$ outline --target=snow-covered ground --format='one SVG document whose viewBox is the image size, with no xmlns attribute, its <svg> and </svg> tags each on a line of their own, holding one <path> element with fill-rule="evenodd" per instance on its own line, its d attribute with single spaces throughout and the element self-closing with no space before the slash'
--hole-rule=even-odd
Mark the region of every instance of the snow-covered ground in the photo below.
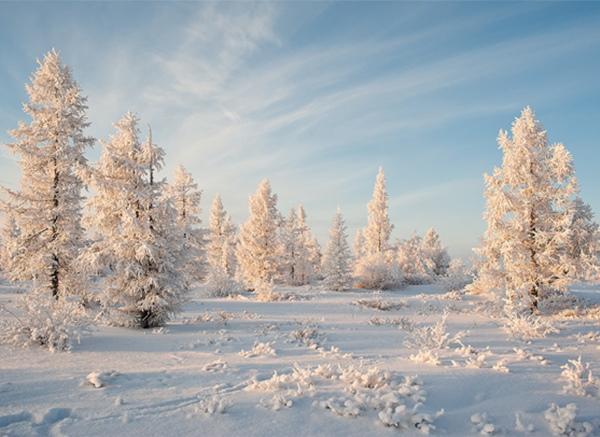
<svg viewBox="0 0 600 437">
<path fill-rule="evenodd" d="M 297 299 L 270 303 L 256 302 L 251 295 L 234 298 L 205 298 L 198 289 L 182 314 L 164 328 L 148 331 L 99 326 L 69 353 L 49 353 L 40 349 L 15 349 L 0 345 L 0 435 L 78 435 L 93 436 L 128 435 L 161 436 L 167 435 L 320 436 L 412 435 L 427 432 L 443 435 L 503 434 L 508 435 L 549 435 L 563 426 L 592 427 L 591 435 L 600 435 L 600 388 L 592 381 L 574 379 L 569 390 L 575 394 L 577 381 L 587 396 L 565 393 L 568 382 L 561 374 L 564 364 L 581 356 L 582 363 L 590 363 L 592 373 L 600 375 L 600 320 L 592 318 L 569 318 L 566 313 L 551 320 L 556 332 L 528 341 L 513 339 L 479 298 L 445 293 L 435 286 L 420 286 L 392 292 L 331 292 L 309 287 L 288 289 Z M 591 287 L 575 288 L 575 294 L 592 302 L 600 303 L 600 291 Z M 545 413 L 553 402 L 561 408 L 573 402 L 577 408 L 576 422 L 568 424 L 570 409 Z M 0 288 L 0 302 L 11 309 L 17 296 L 12 288 Z"/>
</svg>

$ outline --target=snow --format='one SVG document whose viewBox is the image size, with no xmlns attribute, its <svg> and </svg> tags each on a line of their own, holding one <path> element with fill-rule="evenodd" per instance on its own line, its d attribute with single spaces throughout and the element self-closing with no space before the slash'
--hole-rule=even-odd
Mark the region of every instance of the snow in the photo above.
<svg viewBox="0 0 600 437">
<path fill-rule="evenodd" d="M 195 289 L 182 314 L 157 331 L 100 326 L 65 353 L 50 353 L 43 349 L 0 346 L 0 435 L 190 435 L 291 435 L 310 436 L 419 435 L 551 435 L 594 435 L 600 432 L 600 405 L 595 376 L 600 370 L 600 338 L 594 310 L 581 310 L 579 317 L 567 312 L 544 318 L 555 328 L 543 335 L 523 340 L 503 330 L 503 317 L 489 310 L 483 297 L 463 295 L 449 297 L 442 284 L 412 286 L 395 291 L 350 290 L 338 293 L 314 286 L 275 288 L 279 294 L 304 298 L 262 303 L 249 293 L 227 298 L 206 297 L 206 290 Z M 0 285 L 0 304 L 16 312 L 17 288 Z M 576 287 L 573 294 L 599 306 L 600 287 Z M 410 356 L 437 356 L 436 366 Z M 2 310 L 0 319 L 12 317 Z M 358 301 L 378 304 L 355 305 Z"/>
</svg>

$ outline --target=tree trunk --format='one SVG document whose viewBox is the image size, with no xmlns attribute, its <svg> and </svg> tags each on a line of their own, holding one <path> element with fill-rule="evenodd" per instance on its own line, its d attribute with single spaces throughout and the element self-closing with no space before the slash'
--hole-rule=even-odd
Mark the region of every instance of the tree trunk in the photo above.
<svg viewBox="0 0 600 437">
<path fill-rule="evenodd" d="M 57 167 L 57 159 L 55 156 L 53 159 L 54 172 L 53 183 L 53 198 L 52 203 L 54 210 L 54 215 L 52 219 L 51 236 L 51 242 L 55 242 L 58 237 L 58 229 L 57 224 L 58 220 L 59 194 L 59 173 Z M 50 277 L 50 285 L 52 297 L 57 300 L 59 299 L 59 288 L 60 284 L 59 271 L 59 264 L 60 260 L 58 255 L 55 250 L 52 256 L 52 263 Z"/>
</svg>

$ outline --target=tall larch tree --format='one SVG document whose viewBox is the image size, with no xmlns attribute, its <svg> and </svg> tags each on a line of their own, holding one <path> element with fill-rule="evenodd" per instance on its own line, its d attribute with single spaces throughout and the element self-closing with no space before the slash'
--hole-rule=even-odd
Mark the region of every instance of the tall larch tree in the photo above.
<svg viewBox="0 0 600 437">
<path fill-rule="evenodd" d="M 352 283 L 351 266 L 351 254 L 349 245 L 347 239 L 346 226 L 343 217 L 339 208 L 338 208 L 329 233 L 329 240 L 323 258 L 323 264 L 322 269 L 325 284 L 334 291 L 341 291 L 350 288 Z"/>
<path fill-rule="evenodd" d="M 236 266 L 235 252 L 236 240 L 236 227 L 232 222 L 231 218 L 224 208 L 220 195 L 217 194 L 212 203 L 210 215 L 207 254 L 208 265 L 210 270 L 223 269 L 226 274 L 230 277 L 235 276 Z"/>
<path fill-rule="evenodd" d="M 568 250 L 568 257 L 571 262 L 566 273 L 570 276 L 577 280 L 597 280 L 600 274 L 600 227 L 594 221 L 594 215 L 590 206 L 577 196 L 571 207 L 570 214 L 570 234 Z"/>
<path fill-rule="evenodd" d="M 306 268 L 301 283 L 307 284 L 320 275 L 321 261 L 322 256 L 320 246 L 307 223 L 307 215 L 303 206 L 299 205 L 297 209 L 297 227 L 300 235 L 301 243 L 306 253 L 307 269 Z"/>
<path fill-rule="evenodd" d="M 204 233 L 201 227 L 201 218 L 200 220 L 201 208 L 200 204 L 202 192 L 190 173 L 181 165 L 176 167 L 173 180 L 168 186 L 166 191 L 166 195 L 172 202 L 176 212 L 176 223 L 183 242 L 182 248 L 185 259 L 183 268 L 188 276 L 190 282 L 198 282 L 204 279 L 206 272 L 205 264 Z"/>
<path fill-rule="evenodd" d="M 34 289 L 58 300 L 62 296 L 83 293 L 84 284 L 76 262 L 84 243 L 84 233 L 81 225 L 83 180 L 81 176 L 87 165 L 84 152 L 94 144 L 94 139 L 85 135 L 84 131 L 88 127 L 86 98 L 72 76 L 70 68 L 63 64 L 58 53 L 53 50 L 46 55 L 31 78 L 31 83 L 26 86 L 29 101 L 23 105 L 24 112 L 30 117 L 29 123 L 21 122 L 18 127 L 10 132 L 16 142 L 7 145 L 11 152 L 17 155 L 21 169 L 20 189 L 15 191 L 6 189 L 7 195 L 3 207 L 13 215 L 19 234 L 14 243 L 18 256 L 10 265 L 9 277 L 16 280 L 33 280 Z"/>
<path fill-rule="evenodd" d="M 355 234 L 354 242 L 353 243 L 354 257 L 357 259 L 361 258 L 366 254 L 365 249 L 365 241 L 364 234 L 362 229 L 358 229 Z"/>
<path fill-rule="evenodd" d="M 140 143 L 137 117 L 128 112 L 115 126 L 116 132 L 104 146 L 103 153 L 92 171 L 92 184 L 96 194 L 89 200 L 89 226 L 95 233 L 95 240 L 86 255 L 86 264 L 97 270 L 108 265 L 108 274 L 104 283 L 104 304 L 113 316 L 113 323 L 127 326 L 149 328 L 162 325 L 179 309 L 188 287 L 185 275 L 181 267 L 183 259 L 181 251 L 183 244 L 175 210 L 170 199 L 164 195 L 165 181 L 157 179 L 157 173 L 163 166 L 164 152 L 149 139 L 145 143 Z"/>
<path fill-rule="evenodd" d="M 0 270 L 10 281 L 11 277 L 11 273 L 15 270 L 12 265 L 14 262 L 18 262 L 19 256 L 18 249 L 19 237 L 20 233 L 14 216 L 11 211 L 7 211 L 4 218 L 5 221 L 0 234 Z"/>
<path fill-rule="evenodd" d="M 492 175 L 485 175 L 487 208 L 484 216 L 488 224 L 483 243 L 478 252 L 481 257 L 478 280 L 470 288 L 475 291 L 494 291 L 504 298 L 509 312 L 536 311 L 540 301 L 550 293 L 564 291 L 572 279 L 568 269 L 573 261 L 568 250 L 572 233 L 571 223 L 574 197 L 578 191 L 571 155 L 562 144 L 549 145 L 546 132 L 530 107 L 526 107 L 512 125 L 512 138 L 506 131 L 500 131 L 498 142 L 503 154 L 502 166 L 495 169 Z"/>
<path fill-rule="evenodd" d="M 309 245 L 310 241 L 307 237 L 309 234 L 304 220 L 303 211 L 298 208 L 292 208 L 289 213 L 286 219 L 281 221 L 280 238 L 280 274 L 282 281 L 290 285 L 304 285 L 309 283 L 314 274 L 314 270 Z"/>
<path fill-rule="evenodd" d="M 282 281 L 290 285 L 296 285 L 298 273 L 298 267 L 301 247 L 297 224 L 297 216 L 296 209 L 292 208 L 289 212 L 287 217 L 281 221 L 280 225 L 279 236 L 280 243 L 279 248 L 280 252 L 279 257 L 279 275 Z"/>
<path fill-rule="evenodd" d="M 389 249 L 389 241 L 393 226 L 390 222 L 388 214 L 388 195 L 386 189 L 386 182 L 383 168 L 380 168 L 376 178 L 372 199 L 368 205 L 368 223 L 363 232 L 365 243 L 365 252 L 369 255 L 384 253 Z"/>
<path fill-rule="evenodd" d="M 246 287 L 252 290 L 259 288 L 273 281 L 277 273 L 278 267 L 278 230 L 280 218 L 277 208 L 277 195 L 272 193 L 271 186 L 268 180 L 263 180 L 260 184 L 256 193 L 249 198 L 249 219 L 240 227 L 239 241 L 236 253 L 240 269 L 241 277 Z"/>
<path fill-rule="evenodd" d="M 356 249 L 362 253 L 356 259 L 354 270 L 354 275 L 357 287 L 362 288 L 383 289 L 392 288 L 400 284 L 401 278 L 390 247 L 389 240 L 393 226 L 390 222 L 388 214 L 388 196 L 386 190 L 385 175 L 381 167 L 376 178 L 372 199 L 368 204 L 368 221 L 367 225 L 355 242 L 355 246 L 362 245 Z"/>
</svg>

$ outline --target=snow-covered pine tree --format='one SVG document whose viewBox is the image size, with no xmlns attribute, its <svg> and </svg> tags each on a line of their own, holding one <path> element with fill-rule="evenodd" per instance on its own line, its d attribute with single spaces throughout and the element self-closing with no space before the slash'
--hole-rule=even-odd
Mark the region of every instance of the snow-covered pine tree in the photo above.
<svg viewBox="0 0 600 437">
<path fill-rule="evenodd" d="M 346 226 L 343 217 L 339 208 L 338 208 L 329 233 L 329 239 L 323 259 L 322 271 L 324 276 L 324 281 L 327 286 L 333 290 L 338 291 L 349 289 L 352 283 L 351 266 L 351 257 L 350 248 L 347 241 Z"/>
<path fill-rule="evenodd" d="M 438 277 L 445 275 L 449 267 L 450 261 L 450 257 L 447 251 L 442 245 L 439 235 L 434 228 L 430 228 L 425 234 L 422 240 L 422 249 L 423 255 L 431 260 L 433 264 L 433 274 Z"/>
<path fill-rule="evenodd" d="M 238 243 L 237 228 L 233 222 L 231 217 L 228 213 L 225 218 L 224 229 L 225 240 L 224 245 L 224 249 L 222 257 L 222 263 L 228 275 L 233 278 L 236 275 L 238 268 L 236 253 L 237 243 Z"/>
<path fill-rule="evenodd" d="M 279 248 L 280 252 L 279 259 L 279 276 L 284 283 L 292 285 L 296 285 L 298 261 L 300 246 L 297 224 L 297 217 L 295 208 L 291 208 L 288 215 L 280 224 L 279 235 Z"/>
<path fill-rule="evenodd" d="M 365 241 L 364 234 L 362 229 L 358 229 L 355 234 L 355 236 L 353 244 L 354 256 L 357 260 L 361 258 L 366 254 L 365 249 Z"/>
<path fill-rule="evenodd" d="M 217 194 L 212 203 L 210 215 L 208 241 L 207 249 L 208 273 L 205 284 L 205 287 L 210 295 L 217 296 L 226 296 L 238 291 L 240 287 L 234 278 L 236 273 L 237 263 L 235 252 L 237 239 L 236 234 L 236 229 L 231 220 L 231 218 L 224 209 L 220 196 Z"/>
<path fill-rule="evenodd" d="M 17 252 L 20 233 L 13 214 L 9 211 L 5 215 L 2 230 L 0 236 L 0 271 L 10 280 L 14 280 L 18 279 L 10 276 L 15 269 L 12 265 L 13 262 L 19 262 L 19 253 Z"/>
<path fill-rule="evenodd" d="M 383 168 L 380 168 L 376 178 L 372 199 L 368 205 L 368 223 L 363 232 L 365 243 L 365 252 L 370 255 L 377 254 L 384 254 L 389 248 L 389 240 L 393 226 L 390 222 L 388 214 L 388 195 L 386 189 L 386 182 Z"/>
<path fill-rule="evenodd" d="M 209 230 L 207 250 L 207 258 L 209 270 L 213 270 L 223 268 L 229 277 L 233 277 L 236 271 L 237 263 L 235 255 L 236 241 L 236 226 L 232 223 L 230 215 L 224 209 L 220 195 L 217 194 L 212 202 L 209 225 Z"/>
<path fill-rule="evenodd" d="M 597 223 L 593 221 L 593 213 L 591 207 L 587 204 L 578 196 L 577 196 L 571 207 L 570 214 L 570 235 L 568 249 L 568 257 L 571 261 L 569 268 L 568 274 L 575 279 L 582 280 L 597 280 L 600 273 L 600 229 Z"/>
<path fill-rule="evenodd" d="M 407 283 L 412 285 L 427 284 L 433 282 L 436 277 L 435 268 L 436 270 L 436 264 L 431 254 L 425 251 L 425 245 L 423 240 L 419 235 L 414 235 L 410 238 L 397 243 L 397 262 L 399 267 L 402 272 L 404 279 Z"/>
<path fill-rule="evenodd" d="M 201 223 L 200 215 L 201 211 L 200 203 L 202 191 L 198 187 L 191 174 L 181 165 L 176 167 L 173 181 L 167 186 L 166 195 L 171 201 L 177 214 L 176 221 L 183 243 L 182 251 L 185 258 L 184 265 L 184 269 L 188 277 L 190 282 L 196 282 L 204 279 L 206 272 L 205 264 L 204 233 L 200 227 Z"/>
<path fill-rule="evenodd" d="M 355 260 L 354 276 L 357 280 L 356 285 L 361 288 L 372 288 L 381 289 L 394 287 L 400 283 L 400 278 L 396 263 L 393 263 L 394 257 L 390 250 L 389 240 L 393 226 L 390 222 L 388 214 L 388 196 L 386 190 L 386 183 L 383 168 L 380 168 L 376 178 L 372 199 L 368 205 L 368 224 L 362 232 L 363 254 Z"/>
<path fill-rule="evenodd" d="M 165 181 L 156 179 L 156 173 L 163 166 L 164 152 L 149 139 L 143 145 L 139 139 L 138 119 L 129 112 L 115 126 L 116 132 L 104 146 L 102 155 L 92 170 L 92 183 L 95 193 L 88 203 L 90 211 L 89 220 L 90 226 L 96 233 L 96 238 L 86 255 L 86 264 L 96 271 L 103 265 L 108 265 L 110 271 L 105 281 L 104 304 L 115 316 L 114 322 L 121 325 L 148 328 L 162 325 L 181 305 L 188 285 L 182 269 L 182 240 L 175 209 L 169 199 L 164 195 Z"/>
<path fill-rule="evenodd" d="M 9 264 L 8 275 L 15 280 L 34 280 L 33 286 L 35 290 L 58 299 L 63 296 L 83 294 L 85 286 L 77 265 L 77 260 L 84 241 L 81 221 L 82 189 L 84 185 L 80 175 L 87 165 L 84 155 L 85 150 L 93 145 L 94 139 L 83 134 L 88 125 L 86 101 L 68 66 L 63 64 L 58 53 L 53 50 L 46 55 L 33 75 L 30 84 L 25 87 L 30 101 L 24 105 L 24 111 L 32 120 L 28 123 L 20 122 L 18 127 L 9 133 L 17 140 L 7 147 L 18 156 L 21 169 L 20 189 L 16 191 L 5 189 L 7 196 L 2 208 L 13 216 L 20 233 L 14 241 L 14 252 L 19 255 Z"/>
<path fill-rule="evenodd" d="M 290 285 L 304 285 L 309 283 L 314 274 L 314 270 L 308 244 L 310 231 L 307 229 L 303 214 L 303 210 L 292 208 L 286 218 L 281 221 L 279 237 L 280 245 L 279 267 L 281 280 Z"/>
<path fill-rule="evenodd" d="M 478 278 L 470 288 L 474 292 L 486 291 L 497 292 L 504 298 L 510 311 L 535 311 L 540 300 L 550 293 L 564 291 L 571 281 L 568 271 L 573 262 L 568 250 L 571 233 L 571 211 L 574 198 L 578 190 L 570 154 L 562 144 L 549 145 L 546 132 L 536 119 L 533 110 L 527 106 L 512 125 L 512 139 L 505 130 L 500 132 L 498 141 L 504 155 L 502 166 L 495 169 L 493 175 L 485 175 L 487 208 L 484 216 L 488 224 L 482 245 L 478 252 L 481 257 Z"/>
<path fill-rule="evenodd" d="M 250 215 L 247 221 L 240 227 L 239 241 L 236 253 L 242 279 L 247 288 L 253 290 L 271 282 L 274 278 L 278 269 L 278 229 L 280 218 L 277 208 L 277 195 L 272 193 L 269 181 L 265 179 L 260 184 L 257 191 L 249 200 L 249 209 Z"/>
<path fill-rule="evenodd" d="M 321 261 L 322 256 L 319 243 L 318 243 L 306 221 L 307 215 L 303 206 L 299 205 L 297 209 L 297 226 L 300 237 L 301 243 L 306 253 L 305 263 L 306 267 L 299 277 L 301 284 L 307 284 L 320 275 Z"/>
</svg>

